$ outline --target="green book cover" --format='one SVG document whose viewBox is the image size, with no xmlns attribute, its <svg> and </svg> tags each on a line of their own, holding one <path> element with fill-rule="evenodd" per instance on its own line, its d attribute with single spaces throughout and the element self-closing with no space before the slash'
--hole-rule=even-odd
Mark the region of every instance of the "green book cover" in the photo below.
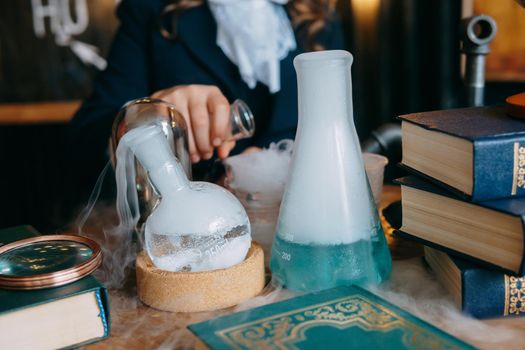
<svg viewBox="0 0 525 350">
<path fill-rule="evenodd" d="M 336 288 L 306 295 L 191 325 L 187 327 L 210 349 L 336 349 L 474 349 L 472 346 L 446 333 L 375 295 L 357 286 L 349 286 Z"/>
<path fill-rule="evenodd" d="M 109 335 L 110 319 L 107 290 L 95 277 L 87 276 L 75 282 L 59 287 L 25 291 L 8 290 L 0 288 L 0 337 L 3 343 L 12 346 L 11 348 L 32 348 L 36 345 L 55 348 L 65 348 L 89 343 L 103 339 Z M 40 235 L 32 226 L 18 226 L 0 230 L 0 244 L 4 245 L 19 240 Z M 41 330 L 47 328 L 56 335 L 49 337 Z M 16 336 L 23 333 L 23 337 Z M 51 342 L 46 342 L 51 338 Z"/>
<path fill-rule="evenodd" d="M 4 229 L 0 229 L 0 247 L 9 243 L 20 240 L 32 237 L 38 236 L 41 234 L 31 226 L 27 225 L 23 225 Z"/>
</svg>

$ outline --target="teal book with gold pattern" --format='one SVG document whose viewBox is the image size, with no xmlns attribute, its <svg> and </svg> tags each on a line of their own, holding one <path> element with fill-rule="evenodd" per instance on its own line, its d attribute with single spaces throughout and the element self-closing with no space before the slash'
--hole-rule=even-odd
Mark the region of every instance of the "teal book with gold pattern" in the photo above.
<svg viewBox="0 0 525 350">
<path fill-rule="evenodd" d="M 252 349 L 390 349 L 474 349 L 472 346 L 446 333 L 375 295 L 357 286 L 346 286 L 309 294 L 245 311 L 224 316 L 211 320 L 191 325 L 188 327 L 199 339 L 197 348 L 218 350 L 227 349 L 247 350 Z"/>
</svg>

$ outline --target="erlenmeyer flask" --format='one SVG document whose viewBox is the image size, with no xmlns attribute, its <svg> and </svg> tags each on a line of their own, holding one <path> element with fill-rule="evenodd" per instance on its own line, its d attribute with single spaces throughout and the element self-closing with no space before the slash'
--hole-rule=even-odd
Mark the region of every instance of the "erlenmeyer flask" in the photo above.
<svg viewBox="0 0 525 350">
<path fill-rule="evenodd" d="M 352 55 L 345 51 L 325 51 L 302 54 L 295 58 L 294 63 L 298 78 L 299 120 L 291 168 L 280 211 L 276 235 L 273 243 L 270 267 L 275 280 L 293 290 L 311 291 L 324 289 L 340 285 L 378 283 L 388 277 L 391 270 L 391 258 L 365 172 L 361 151 L 353 120 L 351 73 Z"/>
</svg>

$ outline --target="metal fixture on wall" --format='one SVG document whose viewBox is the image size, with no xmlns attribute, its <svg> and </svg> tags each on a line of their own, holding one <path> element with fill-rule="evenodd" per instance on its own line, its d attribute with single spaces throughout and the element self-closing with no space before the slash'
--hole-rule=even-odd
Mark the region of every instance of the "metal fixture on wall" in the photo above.
<svg viewBox="0 0 525 350">
<path fill-rule="evenodd" d="M 485 15 L 480 15 L 463 19 L 462 24 L 461 36 L 462 46 L 461 50 L 466 55 L 465 78 L 464 78 L 467 91 L 467 101 L 469 106 L 482 106 L 484 102 L 485 70 L 485 57 L 490 51 L 489 45 L 493 39 L 497 31 L 497 27 L 496 23 L 492 17 Z"/>
</svg>

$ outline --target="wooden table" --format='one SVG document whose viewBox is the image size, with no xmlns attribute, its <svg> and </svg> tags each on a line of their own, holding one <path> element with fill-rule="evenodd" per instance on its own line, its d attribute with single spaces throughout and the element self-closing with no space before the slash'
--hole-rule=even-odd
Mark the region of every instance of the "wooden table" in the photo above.
<svg viewBox="0 0 525 350">
<path fill-rule="evenodd" d="M 432 275 L 423 265 L 420 258 L 413 257 L 405 260 L 394 260 L 393 271 L 390 281 L 375 292 L 401 307 L 411 312 L 442 329 L 480 348 L 493 349 L 525 349 L 525 318 L 485 320 L 480 321 L 461 315 L 452 303 L 452 298 L 437 282 Z M 188 314 L 162 312 L 145 306 L 137 299 L 133 281 L 131 277 L 127 288 L 121 291 L 110 291 L 111 327 L 111 335 L 107 340 L 87 346 L 86 349 L 150 349 L 154 348 L 171 349 L 193 349 L 194 337 L 185 327 L 190 324 L 242 309 L 289 297 L 291 292 L 284 293 L 283 291 L 270 293 L 271 300 L 257 299 L 249 305 L 215 312 Z M 395 186 L 385 186 L 381 207 L 400 198 L 399 188 Z M 396 241 L 386 233 L 390 244 L 403 246 L 403 242 Z"/>
<path fill-rule="evenodd" d="M 0 125 L 42 124 L 53 123 L 68 123 L 73 115 L 79 107 L 82 101 L 75 100 L 73 101 L 39 102 L 29 103 L 0 103 Z"/>
</svg>

